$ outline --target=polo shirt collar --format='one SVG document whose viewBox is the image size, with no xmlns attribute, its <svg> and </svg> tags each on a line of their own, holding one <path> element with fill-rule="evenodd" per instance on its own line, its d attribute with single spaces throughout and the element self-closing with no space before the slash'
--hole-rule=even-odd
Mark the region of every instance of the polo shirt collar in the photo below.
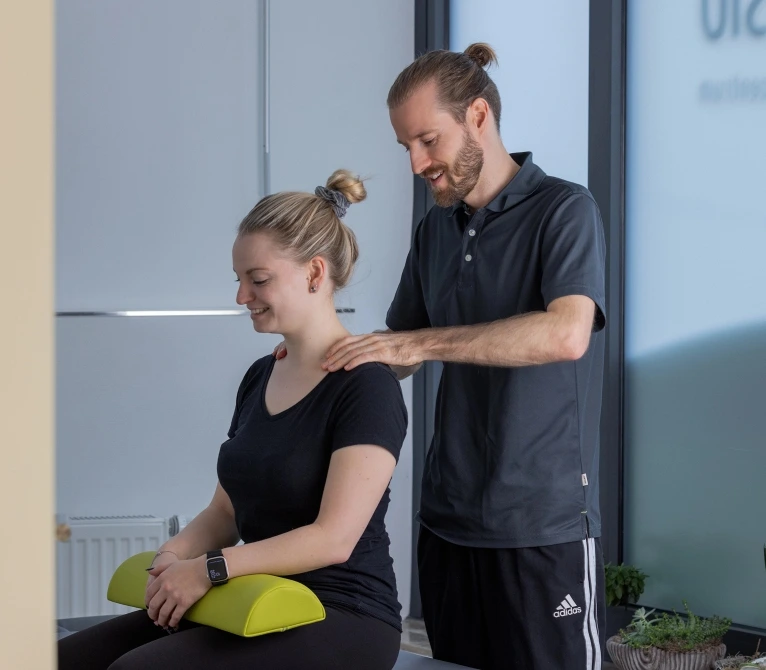
<svg viewBox="0 0 766 670">
<path fill-rule="evenodd" d="M 485 208 L 494 212 L 502 212 L 519 203 L 535 191 L 546 176 L 542 169 L 533 163 L 532 152 L 510 153 L 511 157 L 521 168 L 503 189 Z M 466 205 L 462 200 L 448 208 L 449 216 L 453 216 L 457 211 Z"/>
</svg>

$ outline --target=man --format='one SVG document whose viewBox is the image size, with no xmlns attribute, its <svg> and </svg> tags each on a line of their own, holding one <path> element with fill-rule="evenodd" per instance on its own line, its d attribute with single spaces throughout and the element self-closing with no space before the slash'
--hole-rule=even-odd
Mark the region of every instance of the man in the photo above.
<svg viewBox="0 0 766 670">
<path fill-rule="evenodd" d="M 387 319 L 388 332 L 347 338 L 330 349 L 325 367 L 331 371 L 375 360 L 392 366 L 402 379 L 430 359 L 444 362 L 436 410 L 434 438 L 425 464 L 420 511 L 419 574 L 424 619 L 435 658 L 479 668 L 570 669 L 600 670 L 604 623 L 603 569 L 598 501 L 598 449 L 605 320 L 603 227 L 595 200 L 584 187 L 546 176 L 527 153 L 508 155 L 499 134 L 501 108 L 498 90 L 483 68 L 497 58 L 487 45 L 476 44 L 462 54 L 443 51 L 424 54 L 399 75 L 388 96 L 390 118 L 398 140 L 410 154 L 412 171 L 426 179 L 436 203 L 420 223 Z"/>
</svg>

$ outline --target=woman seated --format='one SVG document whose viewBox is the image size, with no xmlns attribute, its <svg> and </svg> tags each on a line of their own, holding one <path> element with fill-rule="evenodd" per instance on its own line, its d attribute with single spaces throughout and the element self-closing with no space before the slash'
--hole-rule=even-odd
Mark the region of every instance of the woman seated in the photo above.
<svg viewBox="0 0 766 670">
<path fill-rule="evenodd" d="M 254 362 L 240 384 L 228 440 L 221 446 L 217 463 L 218 484 L 210 505 L 156 552 L 145 597 L 148 610 L 122 615 L 59 641 L 59 670 L 245 669 L 250 670 L 330 669 L 389 670 L 395 664 L 400 644 L 400 609 L 384 519 L 389 500 L 388 486 L 405 436 L 407 417 L 400 387 L 390 368 L 374 363 L 332 373 L 322 370 L 327 350 L 348 333 L 336 316 L 333 294 L 348 282 L 359 253 L 353 232 L 341 222 L 348 206 L 367 197 L 362 181 L 339 170 L 314 194 L 285 192 L 263 198 L 241 223 L 233 249 L 233 264 L 239 286 L 236 302 L 249 308 L 255 331 L 282 334 L 289 355 L 278 361 L 271 355 Z M 183 621 L 184 612 L 214 587 L 207 569 L 208 554 L 214 557 L 223 550 L 216 580 L 263 573 L 288 577 L 308 586 L 326 607 L 326 620 L 279 633 L 247 638 Z"/>
</svg>

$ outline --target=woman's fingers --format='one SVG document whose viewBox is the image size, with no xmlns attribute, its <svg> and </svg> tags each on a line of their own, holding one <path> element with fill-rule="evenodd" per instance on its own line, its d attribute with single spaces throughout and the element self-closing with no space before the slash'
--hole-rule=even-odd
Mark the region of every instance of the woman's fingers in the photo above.
<svg viewBox="0 0 766 670">
<path fill-rule="evenodd" d="M 164 628 L 168 627 L 172 616 L 177 606 L 175 602 L 168 599 L 164 603 L 160 610 L 156 620 L 157 624 Z"/>
<path fill-rule="evenodd" d="M 180 602 L 176 606 L 169 620 L 169 628 L 176 629 L 179 625 L 182 618 L 186 612 L 188 608 Z"/>
<path fill-rule="evenodd" d="M 153 621 L 157 622 L 160 610 L 164 605 L 166 598 L 163 592 L 160 591 L 153 596 L 147 606 L 147 611 L 148 615 Z"/>
</svg>

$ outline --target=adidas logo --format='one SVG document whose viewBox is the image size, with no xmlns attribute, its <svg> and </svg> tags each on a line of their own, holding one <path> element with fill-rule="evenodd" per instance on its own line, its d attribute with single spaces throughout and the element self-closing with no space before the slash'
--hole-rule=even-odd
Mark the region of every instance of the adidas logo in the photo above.
<svg viewBox="0 0 766 670">
<path fill-rule="evenodd" d="M 582 609 L 578 607 L 569 593 L 566 597 L 553 613 L 554 618 L 559 618 L 581 613 Z"/>
</svg>

